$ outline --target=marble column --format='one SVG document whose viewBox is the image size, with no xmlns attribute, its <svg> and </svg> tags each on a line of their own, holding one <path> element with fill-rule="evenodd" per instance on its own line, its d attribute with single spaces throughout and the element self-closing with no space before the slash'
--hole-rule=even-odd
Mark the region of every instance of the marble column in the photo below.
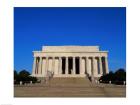
<svg viewBox="0 0 140 105">
<path fill-rule="evenodd" d="M 39 56 L 36 60 L 37 62 L 36 73 L 37 75 L 39 72 Z"/>
<path fill-rule="evenodd" d="M 59 66 L 58 73 L 61 74 L 62 74 L 62 59 L 63 58 L 59 57 Z"/>
<path fill-rule="evenodd" d="M 45 74 L 46 76 L 48 72 L 48 68 L 49 62 L 48 61 L 48 57 L 46 57 L 46 61 L 45 70 Z"/>
<path fill-rule="evenodd" d="M 92 57 L 92 74 L 91 78 L 92 76 L 92 81 L 94 81 L 95 74 L 97 71 L 96 67 L 98 66 L 95 64 L 95 57 Z"/>
<path fill-rule="evenodd" d="M 73 57 L 73 73 L 71 74 L 76 74 L 75 71 L 75 57 Z"/>
<path fill-rule="evenodd" d="M 89 76 L 93 75 L 92 74 L 92 59 L 90 57 L 88 60 L 89 71 L 88 69 Z"/>
<path fill-rule="evenodd" d="M 53 57 L 52 60 L 52 71 L 54 75 L 55 73 L 55 57 Z"/>
<path fill-rule="evenodd" d="M 42 72 L 42 57 L 40 57 L 39 61 L 39 65 L 38 74 L 41 74 Z"/>
<path fill-rule="evenodd" d="M 86 57 L 86 73 L 89 74 L 89 66 L 88 57 Z"/>
<path fill-rule="evenodd" d="M 107 75 L 109 73 L 108 64 L 108 59 L 109 58 L 105 57 L 105 65 L 106 69 L 105 67 L 106 73 Z"/>
<path fill-rule="evenodd" d="M 68 57 L 66 57 L 66 64 L 65 68 L 66 66 L 65 70 L 65 74 L 68 74 Z"/>
<path fill-rule="evenodd" d="M 82 63 L 82 57 L 79 57 L 79 62 L 80 60 L 79 65 L 80 63 L 80 70 L 79 68 L 80 72 L 78 73 L 83 74 Z"/>
<path fill-rule="evenodd" d="M 31 74 L 35 75 L 36 73 L 36 57 L 34 57 L 33 68 L 33 73 Z"/>
<path fill-rule="evenodd" d="M 100 71 L 100 75 L 104 74 L 103 73 L 102 64 L 102 59 L 103 58 L 99 57 L 99 63 Z"/>
<path fill-rule="evenodd" d="M 92 76 L 94 77 L 96 75 L 94 74 L 96 69 L 95 66 L 95 57 L 92 57 Z"/>
</svg>

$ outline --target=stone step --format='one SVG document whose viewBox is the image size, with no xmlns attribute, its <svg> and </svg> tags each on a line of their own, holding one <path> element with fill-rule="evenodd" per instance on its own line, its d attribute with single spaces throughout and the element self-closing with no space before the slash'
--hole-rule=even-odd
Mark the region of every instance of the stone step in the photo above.
<svg viewBox="0 0 140 105">
<path fill-rule="evenodd" d="M 74 78 L 66 78 L 68 77 L 63 78 L 55 77 L 56 78 L 52 78 L 52 81 L 51 79 L 48 85 L 52 87 L 92 87 L 92 84 L 89 80 L 89 79 L 81 77 L 77 78 L 72 77 Z"/>
</svg>

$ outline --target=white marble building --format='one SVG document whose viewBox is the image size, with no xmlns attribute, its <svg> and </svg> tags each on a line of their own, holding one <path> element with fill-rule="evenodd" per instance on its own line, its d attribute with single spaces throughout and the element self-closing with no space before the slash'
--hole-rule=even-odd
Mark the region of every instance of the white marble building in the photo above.
<svg viewBox="0 0 140 105">
<path fill-rule="evenodd" d="M 101 51 L 99 50 L 99 46 L 43 46 L 42 49 L 42 51 L 33 51 L 34 60 L 33 65 L 32 76 L 39 77 L 44 77 L 48 76 L 49 72 L 53 74 L 53 77 L 84 77 L 87 75 L 96 78 L 98 78 L 103 75 L 108 73 L 109 72 L 108 65 L 108 51 Z"/>
</svg>

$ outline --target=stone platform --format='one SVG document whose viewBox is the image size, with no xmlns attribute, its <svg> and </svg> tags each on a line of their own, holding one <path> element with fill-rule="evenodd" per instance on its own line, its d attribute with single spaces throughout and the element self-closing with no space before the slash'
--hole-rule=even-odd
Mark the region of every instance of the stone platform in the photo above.
<svg viewBox="0 0 140 105">
<path fill-rule="evenodd" d="M 19 86 L 15 86 L 14 89 L 14 96 L 17 97 L 125 97 L 126 95 L 126 87 L 124 86 L 109 85 L 101 84 L 93 84 L 86 78 L 53 78 L 49 83 L 45 84 L 36 84 Z"/>
</svg>

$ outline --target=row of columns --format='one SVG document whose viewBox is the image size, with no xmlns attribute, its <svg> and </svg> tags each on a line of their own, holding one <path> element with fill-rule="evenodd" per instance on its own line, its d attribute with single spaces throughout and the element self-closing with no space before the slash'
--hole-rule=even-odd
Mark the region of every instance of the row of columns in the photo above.
<svg viewBox="0 0 140 105">
<path fill-rule="evenodd" d="M 42 74 L 46 75 L 47 73 L 48 68 L 49 64 L 49 60 L 48 57 L 44 57 L 46 58 L 45 71 L 42 70 L 42 64 L 43 66 L 42 61 L 43 57 L 40 57 L 38 61 L 36 56 L 35 58 L 34 56 L 33 69 L 33 75 L 38 74 Z M 92 72 L 89 68 L 89 62 L 88 58 L 90 57 L 86 57 L 85 66 L 86 72 L 90 74 L 94 75 L 94 70 L 97 71 L 98 71 L 95 65 L 96 65 L 95 62 L 95 58 L 97 57 L 92 57 L 92 62 L 91 66 L 92 64 L 92 70 L 93 68 Z M 103 75 L 101 74 L 103 74 L 103 67 L 102 58 L 100 57 L 98 57 L 99 61 L 99 74 Z M 79 74 L 85 74 L 85 72 L 82 68 L 82 57 L 79 57 L 79 65 L 80 63 L 79 68 Z M 58 74 L 62 74 L 62 59 L 63 58 L 59 57 Z M 68 57 L 64 57 L 66 58 L 65 63 L 65 74 L 68 74 Z M 72 69 L 73 72 L 70 74 L 76 74 L 76 70 L 75 66 L 76 68 L 75 61 L 75 57 L 71 58 L 73 59 L 73 69 L 72 67 L 73 71 Z M 108 73 L 109 72 L 108 69 L 108 62 L 107 57 L 103 57 L 105 58 L 105 69 L 106 71 L 104 72 Z M 55 57 L 52 57 L 52 70 L 55 70 Z M 53 71 L 55 75 L 55 73 L 57 72 Z"/>
</svg>

